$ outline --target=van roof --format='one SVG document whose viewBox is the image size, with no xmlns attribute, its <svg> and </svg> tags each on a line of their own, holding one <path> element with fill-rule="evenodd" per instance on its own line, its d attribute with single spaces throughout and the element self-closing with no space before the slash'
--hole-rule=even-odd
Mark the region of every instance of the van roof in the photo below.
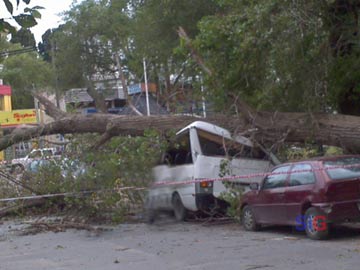
<svg viewBox="0 0 360 270">
<path fill-rule="evenodd" d="M 228 130 L 213 124 L 207 122 L 201 121 L 195 121 L 182 129 L 175 134 L 178 135 L 182 133 L 191 128 L 196 128 L 228 139 L 233 140 L 234 140 L 240 143 L 248 146 L 253 147 L 253 143 L 248 139 L 242 136 L 240 136 L 232 137 L 230 132 Z"/>
</svg>

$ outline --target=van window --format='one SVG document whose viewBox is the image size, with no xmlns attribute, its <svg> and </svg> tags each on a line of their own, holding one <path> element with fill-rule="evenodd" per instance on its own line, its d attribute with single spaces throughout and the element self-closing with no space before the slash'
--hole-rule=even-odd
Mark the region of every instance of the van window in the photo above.
<svg viewBox="0 0 360 270">
<path fill-rule="evenodd" d="M 190 164 L 193 163 L 192 158 L 190 142 L 189 132 L 185 132 L 178 137 L 173 145 L 168 149 L 164 155 L 162 164 L 171 165 L 171 166 L 178 165 Z"/>
<path fill-rule="evenodd" d="M 206 132 L 202 130 L 198 129 L 197 132 L 199 139 L 201 149 L 203 155 L 208 156 L 235 156 L 239 153 L 242 152 L 243 155 L 247 156 L 250 151 L 250 147 L 236 143 L 217 135 Z"/>
<path fill-rule="evenodd" d="M 208 156 L 228 156 L 236 158 L 241 158 L 239 157 L 248 158 L 252 158 L 263 159 L 266 155 L 260 149 L 256 149 L 225 138 L 202 130 L 198 129 L 197 128 L 197 132 L 202 152 L 203 155 Z"/>
</svg>

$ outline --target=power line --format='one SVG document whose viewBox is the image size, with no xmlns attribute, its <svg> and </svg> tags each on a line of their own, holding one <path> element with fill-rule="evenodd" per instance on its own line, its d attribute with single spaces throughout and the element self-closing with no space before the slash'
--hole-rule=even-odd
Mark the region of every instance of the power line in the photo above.
<svg viewBox="0 0 360 270">
<path fill-rule="evenodd" d="M 0 57 L 6 57 L 20 54 L 27 53 L 35 51 L 37 51 L 37 48 L 35 47 L 28 47 L 24 48 L 15 50 L 8 51 L 10 50 L 0 52 Z"/>
</svg>

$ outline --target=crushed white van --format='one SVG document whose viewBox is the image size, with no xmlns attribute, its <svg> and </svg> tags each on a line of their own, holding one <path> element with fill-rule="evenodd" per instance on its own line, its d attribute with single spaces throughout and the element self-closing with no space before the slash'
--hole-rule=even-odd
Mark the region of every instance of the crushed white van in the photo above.
<svg viewBox="0 0 360 270">
<path fill-rule="evenodd" d="M 206 181 L 198 182 L 202 179 L 206 179 L 219 178 L 219 176 L 233 176 L 257 173 L 268 171 L 273 165 L 273 163 L 266 153 L 259 148 L 255 147 L 249 139 L 241 136 L 232 137 L 229 131 L 216 125 L 201 121 L 196 121 L 176 133 L 176 139 L 173 147 L 170 147 L 162 157 L 160 164 L 153 168 L 153 174 L 155 181 L 153 185 L 149 190 L 146 202 L 147 217 L 149 222 L 153 221 L 157 212 L 161 210 L 169 210 L 173 211 L 177 220 L 181 221 L 185 219 L 189 211 L 208 211 L 215 208 L 225 208 L 226 204 L 221 198 L 226 188 L 222 181 Z M 231 183 L 249 183 L 255 181 L 260 181 L 260 177 L 250 179 L 234 179 Z"/>
</svg>

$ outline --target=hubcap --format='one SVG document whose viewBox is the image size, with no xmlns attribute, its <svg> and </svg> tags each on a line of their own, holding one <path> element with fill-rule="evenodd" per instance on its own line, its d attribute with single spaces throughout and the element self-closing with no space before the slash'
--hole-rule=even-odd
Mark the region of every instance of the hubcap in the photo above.
<svg viewBox="0 0 360 270">
<path fill-rule="evenodd" d="M 251 211 L 247 210 L 246 212 L 245 210 L 244 217 L 244 224 L 246 228 L 252 228 L 254 222 L 253 217 Z"/>
<path fill-rule="evenodd" d="M 306 223 L 306 227 L 309 233 L 314 234 L 318 232 L 326 230 L 327 226 L 327 224 L 326 223 L 324 227 L 323 221 L 324 223 L 325 221 L 323 216 L 313 215 L 309 215 L 307 218 Z"/>
<path fill-rule="evenodd" d="M 315 216 L 313 215 L 309 215 L 306 222 L 306 227 L 311 234 L 317 233 L 316 232 L 316 231 L 313 225 L 314 220 Z"/>
</svg>

